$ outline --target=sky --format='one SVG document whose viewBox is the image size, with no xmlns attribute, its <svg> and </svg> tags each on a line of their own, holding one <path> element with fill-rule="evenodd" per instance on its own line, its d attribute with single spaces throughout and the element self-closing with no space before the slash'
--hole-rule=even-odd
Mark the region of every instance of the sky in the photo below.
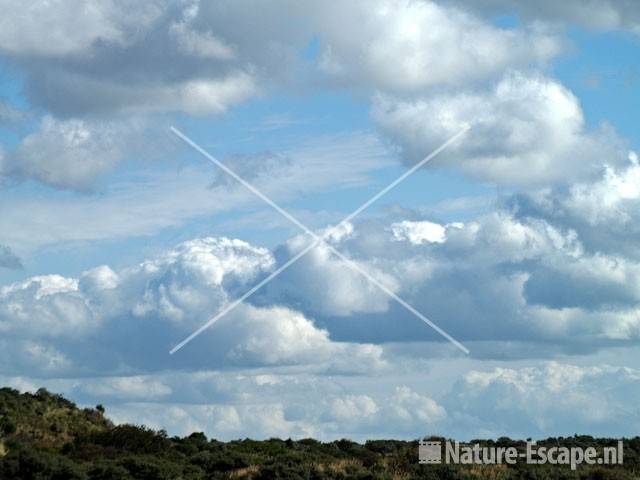
<svg viewBox="0 0 640 480">
<path fill-rule="evenodd" d="M 180 436 L 199 430 L 214 438 L 408 438 L 437 435 L 466 439 L 505 436 L 531 438 L 579 434 L 632 437 L 640 425 L 640 295 L 640 63 L 640 4 L 619 0 L 517 2 L 512 0 L 235 1 L 155 0 L 149 2 L 57 0 L 23 3 L 0 0 L 0 350 L 0 383 L 27 392 L 44 386 L 84 405 L 103 404 L 114 421 L 145 424 Z M 325 240 L 171 356 L 171 348 L 313 243 L 310 236 L 171 132 L 173 126 Z M 464 128 L 465 134 L 350 222 L 340 221 Z M 469 349 L 463 352 L 386 293 L 401 299 Z M 352 269 L 333 250 L 356 265 Z"/>
</svg>

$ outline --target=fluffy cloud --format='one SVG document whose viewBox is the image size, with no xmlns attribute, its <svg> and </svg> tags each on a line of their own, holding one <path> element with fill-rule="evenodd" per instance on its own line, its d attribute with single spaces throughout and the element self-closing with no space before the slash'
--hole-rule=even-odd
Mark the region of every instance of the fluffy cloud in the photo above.
<svg viewBox="0 0 640 480">
<path fill-rule="evenodd" d="M 30 278 L 25 281 L 0 288 L 0 329 L 6 334 L 24 332 L 29 332 L 30 337 L 78 336 L 94 326 L 94 318 L 84 298 L 78 292 L 78 281 L 57 275 L 49 275 Z"/>
<path fill-rule="evenodd" d="M 486 430 L 479 435 L 498 436 L 507 431 L 520 438 L 554 435 L 570 435 L 581 432 L 605 436 L 614 431 L 619 435 L 631 435 L 638 429 L 638 421 L 626 400 L 638 395 L 640 387 L 640 372 L 628 368 L 604 366 L 592 367 L 582 367 L 552 362 L 541 366 L 517 369 L 507 368 L 497 368 L 492 371 L 471 371 L 455 386 L 446 403 L 450 408 L 459 412 L 461 421 L 465 416 L 468 423 L 476 423 Z"/>
<path fill-rule="evenodd" d="M 606 365 L 588 366 L 554 362 L 537 362 L 527 365 L 495 366 L 495 362 L 476 361 L 461 365 L 452 359 L 435 362 L 435 371 L 416 364 L 408 370 L 395 370 L 373 376 L 326 376 L 299 370 L 295 371 L 272 367 L 268 371 L 249 369 L 193 372 L 172 370 L 147 375 L 40 379 L 20 377 L 4 377 L 2 383 L 32 391 L 44 385 L 53 390 L 65 393 L 83 404 L 105 403 L 109 416 L 120 422 L 142 423 L 180 435 L 202 430 L 210 437 L 226 440 L 242 437 L 265 438 L 276 436 L 302 438 L 311 436 L 327 440 L 341 438 L 361 440 L 373 437 L 414 438 L 434 434 L 452 435 L 462 440 L 471 438 L 509 436 L 522 438 L 527 437 L 567 436 L 579 432 L 605 436 L 630 435 L 638 428 L 636 408 L 628 405 L 628 399 L 637 396 L 640 385 L 640 370 Z"/>
<path fill-rule="evenodd" d="M 97 380 L 91 380 L 83 383 L 80 388 L 82 392 L 98 398 L 103 398 L 111 400 L 115 398 L 130 400 L 140 398 L 150 400 L 165 397 L 172 393 L 171 387 L 159 380 L 152 377 L 138 376 L 133 376 L 129 377 L 110 377 Z"/>
<path fill-rule="evenodd" d="M 387 310 L 390 299 L 385 295 L 380 295 L 379 289 L 360 273 L 353 270 L 342 260 L 334 255 L 326 245 L 320 245 L 312 250 L 281 275 L 277 281 L 267 286 L 266 290 L 269 298 L 280 299 L 300 306 L 315 314 L 345 316 L 361 313 L 383 312 Z M 394 291 L 398 289 L 398 282 L 391 276 L 366 261 L 353 260 L 363 269 Z M 309 239 L 304 236 L 298 236 L 289 241 L 283 252 L 287 257 L 292 257 L 308 245 Z M 335 247 L 352 234 L 352 227 L 348 225 L 345 231 L 331 233 L 329 240 Z"/>
<path fill-rule="evenodd" d="M 636 245 L 639 238 L 637 207 L 640 203 L 640 193 L 637 186 L 640 179 L 640 169 L 635 151 L 628 155 L 629 162 L 625 168 L 606 167 L 603 177 L 594 182 L 576 182 L 568 187 L 547 188 L 525 194 L 516 194 L 508 203 L 519 218 L 535 217 L 548 219 L 548 221 L 562 224 L 576 231 L 586 249 L 592 252 L 600 251 L 604 253 L 628 257 L 638 260 L 640 256 Z"/>
<path fill-rule="evenodd" d="M 599 175 L 604 162 L 624 162 L 616 136 L 605 128 L 591 132 L 586 129 L 582 110 L 578 100 L 570 91 L 557 82 L 540 76 L 511 73 L 506 76 L 489 92 L 465 90 L 408 100 L 396 100 L 381 95 L 374 103 L 373 116 L 386 134 L 402 147 L 404 157 L 411 163 L 419 160 L 435 149 L 443 140 L 456 134 L 465 126 L 473 127 L 467 134 L 436 159 L 433 163 L 449 166 L 453 164 L 479 178 L 503 184 L 531 185 Z"/>
<path fill-rule="evenodd" d="M 135 150 L 135 145 L 140 143 L 134 138 L 141 133 L 141 126 L 132 121 L 112 122 L 90 122 L 79 120 L 58 120 L 46 115 L 42 120 L 38 130 L 24 137 L 16 149 L 8 155 L 4 162 L 0 164 L 0 174 L 21 178 L 35 179 L 55 187 L 84 191 L 91 189 L 97 177 L 112 170 L 127 154 Z"/>
<path fill-rule="evenodd" d="M 333 371 L 363 372 L 378 369 L 384 365 L 381 348 L 373 345 L 358 345 L 334 343 L 329 338 L 328 331 L 319 329 L 300 313 L 281 307 L 257 309 L 253 307 L 248 307 L 233 321 L 223 322 L 226 328 L 220 334 L 229 339 L 230 343 L 235 340 L 239 343 L 230 345 L 228 358 L 236 363 L 278 365 L 289 364 L 296 365 L 303 364 L 318 365 Z"/>
<path fill-rule="evenodd" d="M 332 230 L 327 240 L 456 338 L 466 342 L 521 342 L 544 344 L 556 353 L 595 350 L 616 344 L 635 344 L 640 338 L 640 259 L 624 250 L 613 250 L 588 233 L 601 228 L 602 223 L 588 223 L 594 217 L 583 208 L 580 229 L 573 228 L 560 213 L 570 209 L 544 210 L 545 205 L 571 205 L 579 199 L 599 206 L 602 220 L 617 212 L 619 221 L 633 221 L 638 194 L 633 186 L 638 167 L 632 154 L 626 169 L 610 170 L 590 188 L 576 184 L 575 188 L 516 195 L 503 200 L 503 208 L 462 224 L 440 224 L 430 220 L 373 220 Z M 53 345 L 66 359 L 83 358 L 82 338 L 105 339 L 98 362 L 131 364 L 160 369 L 169 364 L 164 352 L 273 270 L 306 246 L 309 240 L 301 235 L 272 252 L 237 240 L 210 238 L 188 241 L 153 259 L 116 272 L 105 266 L 86 272 L 77 279 L 54 276 L 35 277 L 3 288 L 0 294 L 0 326 L 6 334 L 24 341 L 39 339 L 43 349 Z M 388 364 L 382 349 L 372 344 L 354 345 L 349 342 L 380 342 L 436 339 L 436 333 L 410 315 L 322 245 L 313 250 L 252 298 L 253 305 L 245 305 L 221 320 L 174 361 L 188 369 L 201 364 L 206 358 L 215 365 L 305 365 L 321 371 L 354 372 L 382 369 Z M 149 351 L 143 360 L 131 351 L 146 334 Z M 478 357 L 508 354 L 479 349 Z M 598 185 L 618 185 L 618 194 Z M 595 198 L 585 199 L 586 191 Z"/>
<path fill-rule="evenodd" d="M 291 85 L 301 71 L 320 72 L 330 82 L 368 91 L 409 92 L 440 84 L 458 84 L 489 77 L 509 67 L 543 63 L 559 52 L 559 39 L 540 27 L 517 30 L 499 29 L 455 7 L 410 0 L 387 0 L 329 3 L 279 1 L 265 6 L 258 1 L 241 7 L 234 2 L 185 2 L 161 0 L 141 6 L 127 0 L 111 0 L 94 7 L 74 2 L 36 2 L 22 9 L 5 6 L 0 43 L 0 53 L 26 72 L 28 98 L 57 115 L 78 116 L 86 113 L 180 111 L 196 114 L 217 114 L 274 86 Z M 320 41 L 320 55 L 312 60 L 301 61 L 300 53 L 314 38 Z M 348 31 L 343 28 L 346 21 L 352 26 Z"/>
<path fill-rule="evenodd" d="M 429 1 L 400 0 L 378 1 L 372 2 L 345 2 L 340 5 L 341 15 L 336 15 L 335 6 L 323 10 L 317 20 L 323 41 L 320 62 L 321 70 L 341 83 L 352 87 L 391 93 L 405 93 L 418 92 L 435 85 L 457 85 L 495 75 L 509 67 L 522 66 L 548 60 L 559 52 L 559 41 L 551 34 L 541 29 L 527 31 L 499 29 L 459 9 Z M 344 29 L 344 19 L 353 19 L 353 28 Z"/>
<path fill-rule="evenodd" d="M 140 264 L 116 272 L 105 265 L 85 272 L 77 279 L 54 275 L 35 277 L 0 289 L 0 329 L 4 332 L 9 371 L 26 370 L 48 375 L 52 370 L 59 374 L 65 366 L 67 372 L 105 370 L 120 371 L 123 367 L 159 369 L 166 368 L 173 362 L 186 368 L 197 368 L 203 364 L 256 366 L 307 365 L 314 370 L 336 372 L 364 372 L 385 368 L 381 347 L 332 342 L 327 331 L 316 327 L 311 319 L 289 308 L 277 306 L 260 307 L 241 306 L 220 321 L 213 332 L 209 331 L 191 345 L 188 352 L 177 354 L 175 360 L 168 355 L 169 342 L 176 343 L 205 322 L 274 267 L 274 259 L 268 250 L 223 237 L 198 239 L 181 244 L 172 250 Z"/>
<path fill-rule="evenodd" d="M 612 249 L 607 236 L 597 232 L 610 226 L 604 219 L 615 217 L 621 231 L 627 222 L 633 226 L 637 208 L 634 180 L 638 166 L 631 161 L 625 168 L 611 169 L 593 183 L 576 183 L 574 188 L 543 189 L 529 195 L 519 194 L 505 198 L 497 211 L 481 215 L 473 221 L 443 225 L 426 219 L 393 221 L 368 220 L 332 238 L 331 243 L 455 337 L 464 341 L 524 341 L 554 345 L 557 352 L 596 349 L 613 344 L 635 343 L 639 340 L 640 262 L 633 241 L 626 245 L 626 250 Z M 312 251 L 273 282 L 255 299 L 259 303 L 277 302 L 292 305 L 315 318 L 337 338 L 350 341 L 385 341 L 435 338 L 435 334 L 322 247 Z M 586 209 L 578 209 L 584 217 L 568 217 L 569 207 L 587 192 L 594 197 L 587 201 L 599 207 L 602 222 L 590 223 L 586 220 L 594 217 Z M 305 245 L 308 240 L 294 239 L 276 254 L 282 264 Z"/>
<path fill-rule="evenodd" d="M 250 63 L 243 59 L 234 60 L 233 49 L 208 30 L 199 30 L 192 22 L 198 15 L 198 3 L 186 4 L 181 2 L 159 1 L 140 6 L 134 2 L 114 0 L 91 6 L 69 2 L 36 2 L 23 9 L 5 6 L 3 34 L 0 38 L 0 50 L 13 62 L 28 72 L 27 91 L 30 98 L 56 114 L 71 115 L 90 112 L 137 111 L 184 111 L 197 114 L 220 113 L 230 106 L 256 94 L 257 87 Z"/>
<path fill-rule="evenodd" d="M 0 8 L 7 13 L 0 22 L 0 50 L 10 55 L 21 55 L 61 57 L 67 55 L 87 55 L 100 44 L 127 45 L 138 29 L 148 27 L 159 12 L 156 3 L 143 6 L 128 0 L 110 0 L 93 5 L 78 1 L 66 1 L 62 0 L 33 2 L 18 8 L 9 0 L 0 3 Z"/>
<path fill-rule="evenodd" d="M 446 241 L 446 231 L 447 227 L 436 223 L 424 220 L 422 221 L 411 221 L 406 220 L 391 224 L 391 231 L 395 239 L 399 241 L 407 240 L 412 243 L 418 245 L 426 242 L 435 243 L 442 243 Z M 460 223 L 455 223 L 450 225 L 455 228 L 463 228 L 464 225 Z"/>
</svg>

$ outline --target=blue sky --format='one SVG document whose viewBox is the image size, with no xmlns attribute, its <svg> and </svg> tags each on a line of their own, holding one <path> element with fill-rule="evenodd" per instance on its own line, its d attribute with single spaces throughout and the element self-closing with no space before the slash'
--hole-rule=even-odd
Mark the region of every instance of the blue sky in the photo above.
<svg viewBox="0 0 640 480">
<path fill-rule="evenodd" d="M 331 438 L 415 437 L 436 433 L 466 438 L 507 435 L 529 437 L 571 434 L 631 435 L 640 425 L 640 412 L 627 400 L 640 391 L 640 365 L 636 360 L 640 335 L 640 253 L 638 249 L 640 81 L 640 8 L 613 0 L 595 0 L 588 10 L 577 0 L 560 9 L 545 0 L 536 8 L 507 0 L 429 2 L 414 0 L 332 3 L 280 1 L 241 8 L 232 2 L 160 1 L 139 5 L 113 0 L 91 9 L 70 0 L 28 6 L 7 4 L 0 35 L 0 321 L 3 382 L 26 390 L 45 385 L 86 404 L 102 402 L 117 421 L 140 421 L 181 434 L 197 429 L 219 438 L 289 436 Z M 462 128 L 472 127 L 461 139 L 330 238 L 330 244 L 469 348 L 466 356 L 321 245 L 174 356 L 169 349 L 303 248 L 309 240 L 294 226 L 170 133 L 173 125 L 311 227 L 323 233 Z"/>
</svg>

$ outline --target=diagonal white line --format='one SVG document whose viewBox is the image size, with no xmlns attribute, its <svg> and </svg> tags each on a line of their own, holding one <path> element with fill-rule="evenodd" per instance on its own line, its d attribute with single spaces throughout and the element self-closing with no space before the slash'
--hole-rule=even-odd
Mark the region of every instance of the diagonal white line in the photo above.
<svg viewBox="0 0 640 480">
<path fill-rule="evenodd" d="M 423 166 L 463 135 L 470 129 L 470 126 L 465 126 L 462 130 L 453 136 L 426 157 L 408 170 L 385 188 L 375 195 L 370 199 L 340 222 L 341 224 L 349 222 L 376 201 Z"/>
<path fill-rule="evenodd" d="M 252 288 L 239 298 L 230 304 L 186 338 L 170 350 L 170 354 L 174 354 L 176 352 L 216 322 L 222 317 L 234 309 L 240 304 L 263 286 L 268 283 L 316 246 L 319 244 L 319 240 L 314 240 L 310 245 L 306 247 L 280 267 Z"/>
<path fill-rule="evenodd" d="M 185 142 L 212 162 L 243 185 L 253 193 L 264 201 L 297 226 L 311 236 L 315 236 L 315 234 L 299 221 L 276 203 L 238 175 L 224 164 L 207 152 L 177 129 L 174 127 L 170 127 L 170 130 Z"/>
<path fill-rule="evenodd" d="M 332 246 L 323 242 L 327 233 L 321 236 L 312 231 L 281 207 L 221 162 L 212 156 L 175 127 L 171 127 L 170 130 L 189 145 L 243 185 L 314 239 L 312 243 L 251 289 L 241 297 L 233 302 L 177 345 L 169 353 L 175 353 L 213 324 L 223 316 L 232 310 L 263 286 L 268 283 L 320 243 L 324 243 L 330 250 L 351 268 L 362 275 L 405 308 L 448 340 L 468 355 L 469 350 L 458 341 L 373 277 L 358 265 L 346 257 Z M 471 127 L 467 126 L 460 131 L 390 184 L 341 221 L 338 225 L 348 222 L 412 174 L 465 133 Z"/>
<path fill-rule="evenodd" d="M 468 349 L 457 340 L 417 310 L 387 287 L 372 276 L 356 263 L 346 257 L 331 245 L 325 243 L 326 246 L 348 266 L 362 275 L 384 292 L 417 317 L 432 328 L 466 354 L 470 353 Z M 316 237 L 316 241 L 318 241 L 318 237 Z"/>
</svg>

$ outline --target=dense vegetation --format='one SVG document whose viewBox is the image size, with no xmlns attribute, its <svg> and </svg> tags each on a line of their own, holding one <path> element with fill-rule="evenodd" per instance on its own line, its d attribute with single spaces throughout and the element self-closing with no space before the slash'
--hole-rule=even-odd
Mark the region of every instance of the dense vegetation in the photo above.
<svg viewBox="0 0 640 480">
<path fill-rule="evenodd" d="M 0 479 L 61 480 L 98 479 L 307 479 L 491 479 L 612 479 L 621 480 L 637 478 L 640 471 L 640 438 L 628 439 L 625 445 L 625 463 L 621 466 L 581 466 L 574 472 L 566 466 L 488 466 L 419 465 L 417 461 L 418 443 L 392 440 L 367 441 L 364 445 L 345 440 L 324 443 L 311 439 L 297 441 L 273 439 L 264 441 L 240 440 L 226 443 L 207 439 L 203 433 L 194 433 L 185 438 L 169 437 L 162 431 L 156 432 L 142 426 L 123 425 L 115 426 L 103 416 L 104 410 L 100 405 L 93 409 L 78 409 L 74 403 L 43 389 L 34 394 L 23 394 L 8 388 L 0 389 Z M 615 444 L 614 439 L 595 439 L 586 435 L 560 439 L 551 438 L 539 443 L 598 447 Z M 524 443 L 503 438 L 495 442 L 486 440 L 486 444 L 514 445 L 522 447 Z"/>
</svg>

